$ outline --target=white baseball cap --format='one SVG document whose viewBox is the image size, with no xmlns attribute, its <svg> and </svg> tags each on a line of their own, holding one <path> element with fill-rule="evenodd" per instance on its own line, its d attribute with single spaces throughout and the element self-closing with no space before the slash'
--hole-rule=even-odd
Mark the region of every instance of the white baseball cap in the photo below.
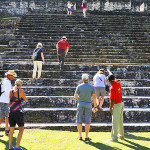
<svg viewBox="0 0 150 150">
<path fill-rule="evenodd" d="M 82 80 L 88 80 L 89 79 L 89 75 L 87 74 L 82 74 Z"/>
<path fill-rule="evenodd" d="M 43 44 L 39 42 L 37 45 L 37 47 L 40 47 L 38 46 L 43 47 L 42 45 Z"/>
</svg>

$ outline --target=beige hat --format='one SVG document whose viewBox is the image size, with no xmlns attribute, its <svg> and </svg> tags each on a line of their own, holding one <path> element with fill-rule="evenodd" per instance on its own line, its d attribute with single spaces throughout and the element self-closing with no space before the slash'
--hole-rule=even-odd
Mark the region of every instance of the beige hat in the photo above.
<svg viewBox="0 0 150 150">
<path fill-rule="evenodd" d="M 42 43 L 39 42 L 37 45 L 37 47 L 40 47 L 38 46 L 43 47 Z"/>
<path fill-rule="evenodd" d="M 15 73 L 14 70 L 7 70 L 9 71 L 5 73 L 6 77 L 8 75 L 14 75 L 12 76 L 17 77 L 16 71 Z"/>
<path fill-rule="evenodd" d="M 88 80 L 89 79 L 89 75 L 87 74 L 82 74 L 82 80 Z"/>
<path fill-rule="evenodd" d="M 67 37 L 65 36 L 63 36 L 62 39 L 67 39 Z"/>
</svg>

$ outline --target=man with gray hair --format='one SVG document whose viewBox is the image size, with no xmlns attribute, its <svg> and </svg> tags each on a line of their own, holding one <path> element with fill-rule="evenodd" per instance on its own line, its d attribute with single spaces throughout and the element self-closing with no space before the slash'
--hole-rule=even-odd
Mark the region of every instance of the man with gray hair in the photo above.
<svg viewBox="0 0 150 150">
<path fill-rule="evenodd" d="M 9 91 L 10 91 L 12 87 L 11 82 L 14 78 L 15 77 L 17 77 L 17 74 L 13 71 L 15 70 L 9 70 L 9 71 L 5 73 L 6 78 L 3 79 L 1 85 L 1 91 L 2 93 L 0 97 L 0 126 L 3 119 L 4 117 L 5 119 L 5 125 L 6 123 L 5 130 L 5 134 L 8 135 L 9 133 L 8 121 L 9 107 Z M 1 138 L 4 135 L 0 135 Z"/>
<path fill-rule="evenodd" d="M 81 140 L 82 140 L 82 126 L 83 120 L 84 118 L 85 126 L 85 141 L 89 141 L 92 139 L 88 137 L 88 132 L 89 134 L 91 120 L 92 112 L 92 105 L 91 98 L 93 95 L 93 101 L 94 105 L 93 112 L 96 112 L 97 110 L 96 96 L 94 86 L 89 83 L 89 78 L 88 74 L 83 74 L 82 77 L 83 83 L 77 86 L 74 96 L 75 99 L 78 100 L 77 113 L 76 119 L 77 123 L 77 127 L 78 129 L 79 135 L 78 139 Z"/>
</svg>

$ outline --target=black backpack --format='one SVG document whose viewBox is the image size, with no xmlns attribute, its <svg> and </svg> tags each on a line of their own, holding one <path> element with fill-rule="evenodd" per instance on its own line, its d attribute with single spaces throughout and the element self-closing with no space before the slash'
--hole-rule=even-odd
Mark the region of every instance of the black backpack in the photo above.
<svg viewBox="0 0 150 150">
<path fill-rule="evenodd" d="M 0 81 L 0 96 L 5 92 L 3 91 L 2 90 L 2 86 L 3 82 L 2 84 L 3 81 Z"/>
</svg>

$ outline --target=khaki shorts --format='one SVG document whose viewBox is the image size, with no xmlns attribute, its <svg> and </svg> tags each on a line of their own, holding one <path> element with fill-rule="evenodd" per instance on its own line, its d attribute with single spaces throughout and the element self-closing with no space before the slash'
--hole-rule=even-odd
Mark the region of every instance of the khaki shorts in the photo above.
<svg viewBox="0 0 150 150">
<path fill-rule="evenodd" d="M 0 103 L 0 117 L 8 117 L 9 111 L 9 104 L 7 103 Z"/>
<path fill-rule="evenodd" d="M 106 92 L 105 87 L 95 87 L 96 96 L 98 99 L 101 95 L 103 98 L 106 94 Z"/>
</svg>

